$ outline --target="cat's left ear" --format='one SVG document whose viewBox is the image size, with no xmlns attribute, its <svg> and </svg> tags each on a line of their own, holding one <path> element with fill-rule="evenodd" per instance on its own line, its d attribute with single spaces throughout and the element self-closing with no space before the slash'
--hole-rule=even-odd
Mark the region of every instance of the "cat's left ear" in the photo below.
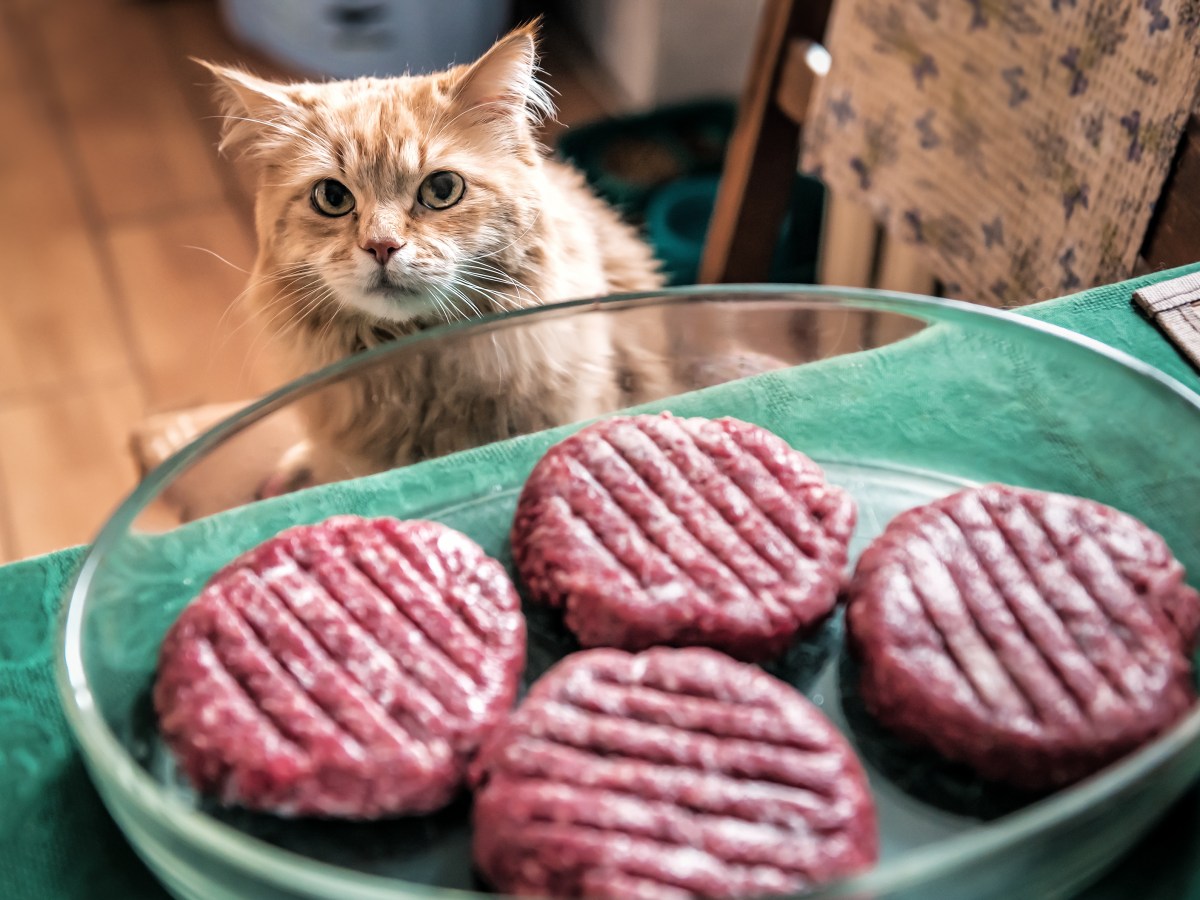
<svg viewBox="0 0 1200 900">
<path fill-rule="evenodd" d="M 467 109 L 477 111 L 482 120 L 523 119 L 533 126 L 554 115 L 554 106 L 547 89 L 538 79 L 536 36 L 539 24 L 536 20 L 511 32 L 499 41 L 482 57 L 468 68 L 459 78 L 456 102 Z"/>
<path fill-rule="evenodd" d="M 220 150 L 259 151 L 284 143 L 283 139 L 289 135 L 288 121 L 299 108 L 288 92 L 288 86 L 263 79 L 243 70 L 194 59 L 194 61 L 208 69 L 217 79 L 217 93 L 224 115 Z"/>
</svg>

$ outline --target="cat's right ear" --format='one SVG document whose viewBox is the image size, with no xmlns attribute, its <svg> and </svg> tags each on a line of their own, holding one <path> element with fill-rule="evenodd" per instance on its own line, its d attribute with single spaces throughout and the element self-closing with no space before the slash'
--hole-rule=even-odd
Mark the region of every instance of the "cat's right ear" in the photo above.
<svg viewBox="0 0 1200 900">
<path fill-rule="evenodd" d="M 458 78 L 456 102 L 467 111 L 475 113 L 478 119 L 485 122 L 500 120 L 510 122 L 514 119 L 523 119 L 532 127 L 553 116 L 554 106 L 549 93 L 537 76 L 537 36 L 540 20 L 536 20 L 504 36 L 476 62 L 464 68 Z"/>
<path fill-rule="evenodd" d="M 288 86 L 266 80 L 240 69 L 218 65 L 193 57 L 193 61 L 205 67 L 217 78 L 216 93 L 221 106 L 223 123 L 219 148 L 221 152 L 233 151 L 253 155 L 263 155 L 274 147 L 284 145 L 295 137 L 294 128 L 289 123 L 299 107 L 289 94 Z"/>
</svg>

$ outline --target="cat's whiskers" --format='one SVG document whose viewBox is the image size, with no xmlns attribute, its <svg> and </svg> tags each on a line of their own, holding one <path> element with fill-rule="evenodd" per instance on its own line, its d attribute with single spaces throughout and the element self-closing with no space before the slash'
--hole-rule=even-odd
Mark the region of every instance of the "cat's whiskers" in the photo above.
<svg viewBox="0 0 1200 900">
<path fill-rule="evenodd" d="M 470 282 L 469 278 L 463 276 L 462 280 L 478 291 L 493 296 L 503 309 L 504 305 L 502 298 L 513 304 L 512 311 L 529 307 L 521 293 L 522 290 L 528 291 L 537 301 L 539 305 L 545 305 L 540 296 L 506 272 L 493 266 L 477 261 L 463 268 L 470 270 L 480 266 L 484 277 L 488 280 L 500 279 L 509 283 L 517 289 L 518 297 L 515 302 L 510 295 L 485 288 L 481 285 Z M 559 358 L 559 354 L 551 352 L 536 326 L 524 330 L 524 336 L 539 349 L 545 365 L 564 373 L 570 371 Z M 476 270 L 476 274 L 480 274 L 480 270 Z"/>
<path fill-rule="evenodd" d="M 337 302 L 337 293 L 334 287 L 321 282 L 321 291 L 311 291 L 307 296 L 307 301 L 297 315 L 295 323 L 288 323 L 292 330 L 299 327 L 307 317 L 313 314 L 324 304 L 330 301 Z M 331 314 L 329 318 L 333 320 L 335 316 Z"/>
<path fill-rule="evenodd" d="M 461 270 L 469 274 L 473 274 L 487 281 L 494 281 L 498 280 L 508 284 L 515 288 L 517 296 L 515 300 L 506 292 L 495 292 L 489 291 L 481 285 L 471 284 L 477 289 L 494 296 L 498 293 L 504 297 L 518 309 L 527 308 L 532 305 L 526 301 L 524 293 L 528 293 L 539 306 L 546 305 L 541 297 L 527 285 L 521 282 L 508 273 L 496 267 L 480 262 L 462 264 Z M 469 280 L 465 274 L 463 280 Z"/>
<path fill-rule="evenodd" d="M 308 282 L 314 279 L 321 279 L 320 273 L 308 263 L 302 263 L 285 269 L 281 269 L 272 274 L 257 279 L 252 287 L 256 285 L 268 285 L 283 282 Z"/>
<path fill-rule="evenodd" d="M 477 317 L 481 316 L 482 312 L 471 300 L 465 293 L 452 283 L 447 282 L 444 287 L 449 291 L 462 300 L 473 313 Z"/>
<path fill-rule="evenodd" d="M 513 246 L 519 241 L 523 239 L 536 226 L 540 219 L 541 213 L 540 209 L 535 212 L 534 217 L 529 226 L 519 235 L 507 244 L 493 251 L 475 256 L 467 257 L 465 262 L 476 262 L 496 255 Z"/>
<path fill-rule="evenodd" d="M 230 302 L 222 313 L 217 324 L 218 330 L 223 326 L 230 314 L 237 305 L 248 298 L 252 291 L 259 287 L 288 278 L 294 278 L 305 269 L 309 269 L 309 265 L 306 261 L 283 267 L 274 274 L 267 276 L 255 277 L 252 273 L 246 287 Z M 246 324 L 247 319 L 234 328 L 230 335 L 235 334 Z M 311 277 L 320 277 L 313 271 L 305 273 Z"/>
<path fill-rule="evenodd" d="M 440 292 L 437 292 L 436 289 L 431 289 L 430 297 L 433 300 L 438 313 L 444 318 L 450 319 L 450 316 L 443 303 L 440 297 Z"/>
<path fill-rule="evenodd" d="M 195 245 L 184 245 L 183 249 L 191 249 L 208 254 L 223 263 L 237 271 L 248 276 L 251 275 L 249 271 L 239 266 L 220 254 L 208 248 Z"/>
<path fill-rule="evenodd" d="M 505 275 L 509 274 L 506 270 L 495 264 L 476 259 L 468 259 L 464 264 L 473 266 L 485 270 Z"/>
<path fill-rule="evenodd" d="M 450 322 L 454 321 L 454 315 L 451 311 L 449 300 L 444 291 L 436 286 L 431 286 L 431 295 L 439 312 L 446 320 Z"/>
<path fill-rule="evenodd" d="M 281 288 L 268 300 L 258 301 L 261 308 L 256 313 L 253 309 L 235 326 L 224 333 L 224 337 L 217 348 L 217 352 L 224 349 L 233 338 L 252 323 L 262 323 L 264 315 L 276 305 L 284 291 L 291 287 L 289 295 L 293 295 L 300 289 L 312 289 L 320 279 L 316 273 L 305 275 L 305 280 L 298 283 L 289 282 Z M 263 285 L 282 280 L 284 276 L 273 276 L 252 281 L 226 308 L 219 319 L 218 328 L 225 322 L 236 306 L 248 299 L 252 291 Z M 271 325 L 279 316 L 287 314 L 291 308 L 285 299 L 270 320 L 264 324 L 261 330 L 251 342 L 251 346 L 261 335 L 262 331 Z"/>
<path fill-rule="evenodd" d="M 484 273 L 508 280 L 512 280 L 510 274 L 503 269 L 490 263 L 475 260 L 465 262 L 460 264 L 461 268 L 472 271 Z"/>
<path fill-rule="evenodd" d="M 452 283 L 467 291 L 482 295 L 489 300 L 497 300 L 496 292 L 488 290 L 483 285 L 472 280 L 471 276 L 475 275 L 488 280 L 494 280 L 492 276 L 479 272 L 468 266 L 456 266 Z M 483 313 L 477 310 L 477 314 Z"/>
<path fill-rule="evenodd" d="M 462 284 L 471 290 L 483 295 L 491 301 L 502 312 L 513 311 L 525 308 L 521 298 L 514 298 L 503 290 L 489 289 L 465 276 L 460 279 Z"/>
<path fill-rule="evenodd" d="M 299 311 L 294 313 L 294 318 L 282 327 L 279 332 L 285 334 L 298 329 L 308 317 L 315 313 L 322 303 L 334 298 L 334 290 L 326 285 L 319 291 L 308 294 L 307 299 L 303 301 L 303 306 Z"/>
<path fill-rule="evenodd" d="M 259 356 L 267 352 L 275 342 L 280 341 L 299 330 L 308 318 L 327 302 L 334 299 L 335 293 L 333 289 L 327 285 L 320 291 L 302 295 L 297 302 L 303 304 L 302 308 L 280 328 L 269 335 L 266 341 L 258 351 Z M 292 304 L 285 308 L 283 312 L 293 312 L 297 304 Z M 332 315 L 329 321 L 333 321 Z"/>
<path fill-rule="evenodd" d="M 519 310 L 525 308 L 525 304 L 519 294 L 515 298 L 505 290 L 485 287 L 484 285 L 464 277 L 461 281 L 472 290 L 485 297 L 502 312 Z"/>
<path fill-rule="evenodd" d="M 271 336 L 263 343 L 263 338 L 270 328 L 270 323 L 264 323 L 251 341 L 246 350 L 239 374 L 239 380 L 244 378 L 245 373 L 252 363 L 257 363 L 267 351 L 271 344 Z"/>
<path fill-rule="evenodd" d="M 278 302 L 282 305 L 282 312 L 288 311 L 292 305 L 287 299 L 294 296 L 299 292 L 308 292 L 323 282 L 320 275 L 314 271 L 297 270 L 293 272 L 282 272 L 256 280 L 247 286 L 240 297 L 248 297 L 251 292 L 260 287 L 279 282 L 280 287 L 270 299 L 261 303 L 264 312 Z"/>
<path fill-rule="evenodd" d="M 294 283 L 286 285 L 269 300 L 262 305 L 264 314 L 275 307 L 273 314 L 265 320 L 249 346 L 252 352 L 265 332 L 272 331 L 272 335 L 264 345 L 260 353 L 270 346 L 271 341 L 281 335 L 289 334 L 309 315 L 316 309 L 326 294 L 332 296 L 332 289 L 325 285 L 323 292 L 315 290 L 324 283 L 318 278 L 315 283 Z M 274 327 L 279 320 L 289 316 L 294 317 L 278 329 Z"/>
<path fill-rule="evenodd" d="M 311 286 L 295 300 L 287 303 L 283 312 L 289 315 L 288 320 L 271 335 L 264 349 L 272 342 L 287 337 L 300 330 L 304 323 L 324 305 L 332 301 L 336 303 L 336 290 L 323 282 L 318 286 Z M 335 319 L 331 314 L 329 321 Z"/>
<path fill-rule="evenodd" d="M 222 326 L 232 309 L 247 295 L 253 284 L 245 289 L 226 307 L 218 321 L 217 327 L 209 341 L 209 347 L 208 356 L 210 368 L 220 354 L 229 344 L 233 337 L 247 325 L 254 320 L 254 316 L 247 316 L 235 327 L 226 331 Z M 244 383 L 254 341 L 252 341 L 239 370 L 238 383 Z M 217 334 L 224 334 L 218 342 Z"/>
<path fill-rule="evenodd" d="M 450 308 L 453 309 L 455 316 L 464 320 L 468 318 L 462 311 L 455 300 L 450 297 L 447 292 L 449 284 L 442 284 L 439 292 Z"/>
<path fill-rule="evenodd" d="M 337 317 L 334 313 L 327 317 L 325 325 L 320 330 L 317 338 L 318 342 L 323 342 L 326 337 L 331 333 L 337 321 Z M 322 302 L 327 299 L 332 299 L 333 293 L 331 288 L 329 297 L 322 298 Z"/>
<path fill-rule="evenodd" d="M 508 272 L 496 266 L 478 261 L 463 263 L 462 268 L 467 271 L 482 275 L 489 280 L 498 279 L 519 288 L 534 292 L 516 279 Z"/>
<path fill-rule="evenodd" d="M 458 265 L 468 269 L 492 274 L 501 279 L 514 284 L 520 284 L 509 270 L 502 267 L 493 261 L 486 261 L 481 257 L 469 257 Z"/>
</svg>

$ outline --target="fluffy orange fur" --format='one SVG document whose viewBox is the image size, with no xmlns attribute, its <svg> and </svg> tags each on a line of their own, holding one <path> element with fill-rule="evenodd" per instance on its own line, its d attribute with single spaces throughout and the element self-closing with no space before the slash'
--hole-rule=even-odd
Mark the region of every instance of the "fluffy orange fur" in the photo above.
<svg viewBox="0 0 1200 900">
<path fill-rule="evenodd" d="M 578 172 L 547 157 L 537 141 L 537 125 L 553 108 L 537 77 L 534 27 L 510 33 L 477 62 L 431 75 L 321 83 L 278 84 L 213 64 L 226 114 L 222 149 L 236 152 L 259 173 L 256 212 L 258 250 L 248 300 L 292 350 L 297 370 L 306 371 L 432 324 L 577 298 L 656 288 L 663 283 L 651 251 L 619 216 L 591 192 Z M 323 481 L 370 472 L 607 411 L 640 393 L 662 393 L 667 365 L 651 347 L 615 333 L 597 316 L 591 322 L 553 321 L 467 340 L 420 360 L 376 368 L 357 380 L 315 396 L 306 409 L 311 442 L 294 452 L 279 475 L 286 481 Z"/>
</svg>

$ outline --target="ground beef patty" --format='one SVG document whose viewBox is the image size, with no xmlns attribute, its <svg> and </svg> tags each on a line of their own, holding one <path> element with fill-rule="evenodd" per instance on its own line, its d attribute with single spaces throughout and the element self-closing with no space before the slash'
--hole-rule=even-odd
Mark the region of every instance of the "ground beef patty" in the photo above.
<svg viewBox="0 0 1200 900">
<path fill-rule="evenodd" d="M 606 648 L 569 655 L 538 681 L 511 719 L 488 738 L 471 770 L 478 787 L 474 807 L 474 857 L 479 870 L 498 890 L 522 895 L 566 897 L 740 897 L 794 891 L 866 869 L 877 857 L 876 816 L 864 773 L 848 743 L 812 704 L 784 682 L 712 650 L 655 648 L 636 655 Z"/>
<path fill-rule="evenodd" d="M 1200 624 L 1200 596 L 1183 583 L 1184 571 L 1159 536 L 1130 516 L 1086 499 L 990 484 L 900 514 L 862 555 L 848 593 L 849 633 L 862 665 L 862 697 L 869 712 L 902 737 L 972 766 L 983 776 L 1035 791 L 1062 786 L 1098 770 L 1168 728 L 1192 705 L 1195 697 L 1189 656 Z"/>
<path fill-rule="evenodd" d="M 524 659 L 525 628 L 516 593 L 503 568 L 465 536 L 436 523 L 339 516 L 316 525 L 292 528 L 251 550 L 217 573 L 171 628 L 163 644 L 153 697 L 163 737 L 198 790 L 214 794 L 222 803 L 283 814 L 367 818 L 429 811 L 446 804 L 463 781 L 467 761 L 483 737 L 511 708 Z"/>
<path fill-rule="evenodd" d="M 608 418 L 553 446 L 532 471 L 519 501 L 512 532 L 513 554 L 521 577 L 533 598 L 565 609 L 565 622 L 584 646 L 615 646 L 633 651 L 657 644 L 713 646 L 744 659 L 759 660 L 778 653 L 797 635 L 824 619 L 835 605 L 855 518 L 854 503 L 845 492 L 826 483 L 819 466 L 767 430 L 733 419 L 678 418 L 666 415 Z"/>
</svg>

